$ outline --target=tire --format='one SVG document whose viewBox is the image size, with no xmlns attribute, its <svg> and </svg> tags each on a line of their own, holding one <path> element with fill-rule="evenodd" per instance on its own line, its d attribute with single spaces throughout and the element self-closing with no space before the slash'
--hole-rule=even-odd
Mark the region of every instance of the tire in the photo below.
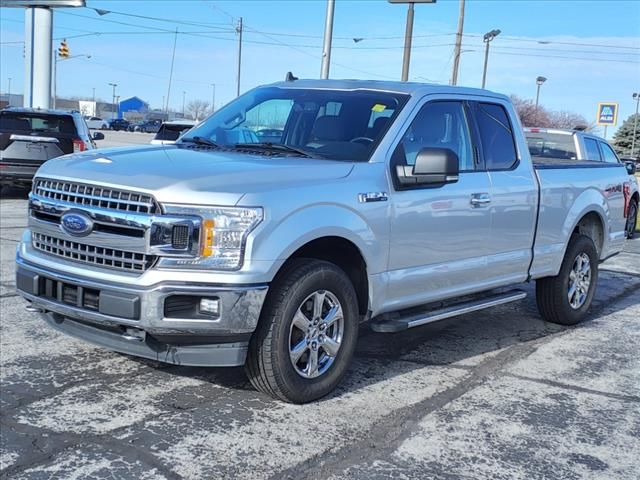
<svg viewBox="0 0 640 480">
<path fill-rule="evenodd" d="M 281 400 L 293 403 L 307 403 L 322 397 L 334 390 L 346 373 L 356 346 L 359 320 L 357 299 L 354 287 L 345 273 L 333 263 L 312 259 L 294 259 L 273 282 L 262 310 L 257 329 L 251 339 L 245 368 L 248 378 L 257 390 Z M 333 318 L 335 323 L 323 330 L 322 323 L 314 327 L 316 316 L 306 309 L 317 304 L 323 306 L 320 318 L 328 319 Z M 338 338 L 338 331 L 340 339 L 339 346 L 332 357 L 324 348 L 330 337 L 336 342 Z M 297 325 L 310 319 L 309 331 L 303 335 Z M 332 311 L 340 311 L 336 306 L 336 301 L 342 312 L 342 321 L 338 315 L 330 317 Z M 315 351 L 317 376 L 313 376 L 312 360 Z M 302 352 L 295 364 L 292 358 L 298 352 Z M 303 346 L 299 349 L 292 349 L 292 346 Z M 305 316 L 301 321 L 299 314 Z"/>
<path fill-rule="evenodd" d="M 629 205 L 627 222 L 626 231 L 626 238 L 630 239 L 634 238 L 636 228 L 638 212 L 638 205 L 636 201 L 632 200 Z"/>
<path fill-rule="evenodd" d="M 584 319 L 591 304 L 596 289 L 598 277 L 598 254 L 594 243 L 591 238 L 584 235 L 572 235 L 558 275 L 554 277 L 543 278 L 536 281 L 536 299 L 539 312 L 546 321 L 563 325 L 575 325 Z M 589 274 L 588 287 L 583 282 L 581 288 L 576 288 L 571 302 L 569 296 L 569 290 L 576 277 L 575 269 L 583 270 L 578 263 L 580 258 L 584 260 L 588 256 L 589 266 Z M 582 301 L 581 291 L 585 293 Z"/>
</svg>

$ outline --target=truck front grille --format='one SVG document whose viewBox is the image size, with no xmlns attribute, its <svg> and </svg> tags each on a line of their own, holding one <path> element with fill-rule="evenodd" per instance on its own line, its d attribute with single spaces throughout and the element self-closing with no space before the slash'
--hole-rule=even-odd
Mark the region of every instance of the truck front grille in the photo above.
<svg viewBox="0 0 640 480">
<path fill-rule="evenodd" d="M 132 192 L 95 185 L 91 185 L 74 182 L 61 181 L 43 178 L 39 178 L 34 181 L 33 192 L 37 195 L 54 200 L 58 200 L 79 205 L 146 214 L 152 214 L 159 213 L 160 209 L 152 196 L 145 194 Z"/>
<path fill-rule="evenodd" d="M 33 231 L 32 236 L 33 247 L 45 253 L 75 261 L 98 266 L 139 273 L 144 272 L 152 266 L 156 258 L 155 256 L 151 255 L 89 245 L 73 241 L 70 241 L 39 233 Z"/>
</svg>

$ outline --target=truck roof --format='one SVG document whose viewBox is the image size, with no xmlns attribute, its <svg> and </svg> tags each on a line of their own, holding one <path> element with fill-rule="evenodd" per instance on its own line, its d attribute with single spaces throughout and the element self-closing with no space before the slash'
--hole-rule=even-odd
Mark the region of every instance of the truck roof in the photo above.
<svg viewBox="0 0 640 480">
<path fill-rule="evenodd" d="M 62 115 L 70 115 L 79 114 L 79 112 L 75 110 L 46 109 L 37 108 L 21 107 L 8 107 L 0 110 L 4 112 L 25 113 L 45 114 Z"/>
<path fill-rule="evenodd" d="M 460 94 L 469 94 L 486 96 L 508 100 L 508 96 L 483 89 L 435 84 L 412 82 L 388 81 L 343 79 L 341 80 L 334 80 L 298 79 L 300 80 L 276 82 L 270 85 L 275 87 L 284 88 L 332 89 L 339 90 L 374 90 L 414 95 L 415 94 L 443 93 Z"/>
</svg>

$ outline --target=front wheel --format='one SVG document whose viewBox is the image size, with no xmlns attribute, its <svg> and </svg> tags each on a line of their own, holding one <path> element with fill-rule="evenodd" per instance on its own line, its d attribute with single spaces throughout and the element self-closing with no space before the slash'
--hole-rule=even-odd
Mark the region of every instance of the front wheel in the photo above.
<svg viewBox="0 0 640 480">
<path fill-rule="evenodd" d="M 345 273 L 332 263 L 310 259 L 295 259 L 272 284 L 262 312 L 258 327 L 251 340 L 245 368 L 252 385 L 258 390 L 285 401 L 296 403 L 306 403 L 324 396 L 333 391 L 346 373 L 356 345 L 358 329 L 358 310 L 356 293 L 351 282 Z"/>
<path fill-rule="evenodd" d="M 628 210 L 627 222 L 626 229 L 626 237 L 631 240 L 634 237 L 636 228 L 638 213 L 638 205 L 636 201 L 631 201 Z"/>
<path fill-rule="evenodd" d="M 543 318 L 547 321 L 564 325 L 575 325 L 584 319 L 591 304 L 596 288 L 598 276 L 598 256 L 596 248 L 591 238 L 584 235 L 573 235 L 570 241 L 558 275 L 554 277 L 543 278 L 536 281 L 536 297 L 538 309 Z"/>
</svg>

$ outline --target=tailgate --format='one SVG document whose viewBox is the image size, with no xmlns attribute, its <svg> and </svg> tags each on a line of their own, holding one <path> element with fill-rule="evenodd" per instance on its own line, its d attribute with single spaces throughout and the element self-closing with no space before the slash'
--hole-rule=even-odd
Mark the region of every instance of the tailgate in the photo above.
<svg viewBox="0 0 640 480">
<path fill-rule="evenodd" d="M 73 152 L 73 143 L 71 139 L 59 138 L 48 136 L 15 134 L 7 133 L 0 133 L 0 162 L 6 164 L 32 166 L 40 165 L 49 159 Z"/>
</svg>

